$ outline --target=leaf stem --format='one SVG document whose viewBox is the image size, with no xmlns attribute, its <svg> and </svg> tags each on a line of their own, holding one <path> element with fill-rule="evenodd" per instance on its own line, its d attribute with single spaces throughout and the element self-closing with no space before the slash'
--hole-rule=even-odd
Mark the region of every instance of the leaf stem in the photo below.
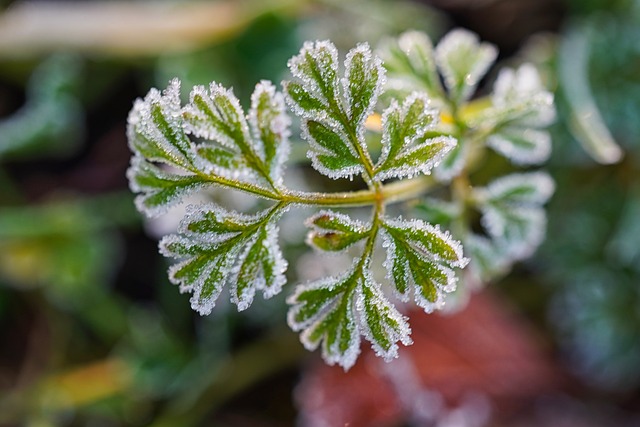
<svg viewBox="0 0 640 427">
<path fill-rule="evenodd" d="M 210 174 L 204 174 L 196 170 L 192 171 L 207 181 L 220 186 L 245 192 L 270 200 L 291 204 L 296 204 L 316 206 L 330 206 L 339 207 L 384 205 L 414 198 L 426 192 L 435 185 L 435 181 L 429 176 L 423 176 L 409 180 L 399 181 L 384 185 L 376 183 L 375 188 L 357 191 L 324 193 L 320 192 L 307 192 L 291 190 L 282 190 L 278 193 L 260 186 Z"/>
</svg>

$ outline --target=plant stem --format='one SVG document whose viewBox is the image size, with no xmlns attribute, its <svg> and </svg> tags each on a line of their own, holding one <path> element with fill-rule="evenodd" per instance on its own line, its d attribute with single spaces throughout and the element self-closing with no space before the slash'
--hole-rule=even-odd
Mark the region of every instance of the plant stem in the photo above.
<svg viewBox="0 0 640 427">
<path fill-rule="evenodd" d="M 347 192 L 335 192 L 329 193 L 296 191 L 292 190 L 282 190 L 279 195 L 268 189 L 252 184 L 238 181 L 214 175 L 207 175 L 199 173 L 202 178 L 214 184 L 252 194 L 256 196 L 275 201 L 291 204 L 326 206 L 371 206 L 377 203 L 387 204 L 394 203 L 417 197 L 432 188 L 435 184 L 434 180 L 428 176 L 424 176 L 408 180 L 399 181 L 384 185 L 378 184 L 372 189 Z"/>
</svg>

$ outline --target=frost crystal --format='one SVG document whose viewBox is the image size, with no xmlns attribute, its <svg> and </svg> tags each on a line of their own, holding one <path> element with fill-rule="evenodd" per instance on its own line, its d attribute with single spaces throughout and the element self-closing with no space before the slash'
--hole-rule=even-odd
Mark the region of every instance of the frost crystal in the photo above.
<svg viewBox="0 0 640 427">
<path fill-rule="evenodd" d="M 306 220 L 305 225 L 311 229 L 307 236 L 307 243 L 314 248 L 325 251 L 342 251 L 364 238 L 368 235 L 370 228 L 371 227 L 346 215 L 331 211 L 323 210 L 314 215 Z"/>
<path fill-rule="evenodd" d="M 555 186 L 550 176 L 542 172 L 514 174 L 497 179 L 484 188 L 475 189 L 475 197 L 482 213 L 482 224 L 498 246 L 503 247 L 503 251 L 509 259 L 514 260 L 522 259 L 531 255 L 543 240 L 546 227 L 546 216 L 542 206 L 552 196 Z"/>
<path fill-rule="evenodd" d="M 256 290 L 262 290 L 265 299 L 279 293 L 286 280 L 284 274 L 288 264 L 283 258 L 277 242 L 277 228 L 274 223 L 282 213 L 282 209 L 273 208 L 251 216 L 227 211 L 215 205 L 193 206 L 181 224 L 177 234 L 164 237 L 160 244 L 160 250 L 165 256 L 184 260 L 170 268 L 170 279 L 173 283 L 178 284 L 182 292 L 194 292 L 191 301 L 193 309 L 203 314 L 210 313 L 225 283 L 231 284 L 231 300 L 242 310 L 246 309 L 251 303 Z"/>
<path fill-rule="evenodd" d="M 288 314 L 288 323 L 293 330 L 302 331 L 301 340 L 306 349 L 315 350 L 322 342 L 322 354 L 325 361 L 332 365 L 337 363 L 347 370 L 354 364 L 360 352 L 360 335 L 370 341 L 376 354 L 388 360 L 397 357 L 398 346 L 397 342 L 407 345 L 411 344 L 410 329 L 406 317 L 402 316 L 384 296 L 379 285 L 373 281 L 369 267 L 370 257 L 355 261 L 350 269 L 342 275 L 297 286 L 295 293 L 287 300 L 291 307 Z"/>
<path fill-rule="evenodd" d="M 479 42 L 477 35 L 465 30 L 457 29 L 448 33 L 438 44 L 435 51 L 436 62 L 444 78 L 445 84 L 453 101 L 459 103 L 468 99 L 472 94 L 480 80 L 485 74 L 497 56 L 497 50 L 493 45 Z"/>
<path fill-rule="evenodd" d="M 434 128 L 438 121 L 438 113 L 429 107 L 429 100 L 424 94 L 413 93 L 406 99 L 401 108 L 394 100 L 384 112 L 382 116 L 383 133 L 382 138 L 382 152 L 375 169 L 375 179 L 380 181 L 390 178 L 412 177 L 416 175 L 430 173 L 431 169 L 438 164 L 445 154 L 452 150 L 456 143 L 455 138 L 449 137 L 425 138 L 425 134 Z"/>
<path fill-rule="evenodd" d="M 548 132 L 539 129 L 547 126 L 552 123 L 555 117 L 555 111 L 553 107 L 553 95 L 545 89 L 535 68 L 529 64 L 525 64 L 516 70 L 506 69 L 501 71 L 495 83 L 495 89 L 492 99 L 493 107 L 481 119 L 492 124 L 496 130 L 487 140 L 487 145 L 516 164 L 538 164 L 547 160 L 551 151 L 551 139 Z"/>
<path fill-rule="evenodd" d="M 324 175 L 334 179 L 346 177 L 350 178 L 365 171 L 365 164 L 370 161 L 365 136 L 365 121 L 372 112 L 385 81 L 384 70 L 378 57 L 373 56 L 367 44 L 360 44 L 349 52 L 346 57 L 344 78 L 338 79 L 338 55 L 335 46 L 326 40 L 313 43 L 305 43 L 300 53 L 289 61 L 289 66 L 293 75 L 296 80 L 283 82 L 287 102 L 294 113 L 303 119 L 303 138 L 309 142 L 311 149 L 308 154 L 314 168 Z"/>
<path fill-rule="evenodd" d="M 385 263 L 389 278 L 401 298 L 406 301 L 411 295 L 417 304 L 429 312 L 442 307 L 444 303 L 444 294 L 454 291 L 457 279 L 452 269 L 454 267 L 463 268 L 469 262 L 462 254 L 462 246 L 447 233 L 435 227 L 418 220 L 406 221 L 398 217 L 397 219 L 385 219 L 382 235 L 383 239 L 383 246 L 387 251 L 387 259 Z"/>
</svg>

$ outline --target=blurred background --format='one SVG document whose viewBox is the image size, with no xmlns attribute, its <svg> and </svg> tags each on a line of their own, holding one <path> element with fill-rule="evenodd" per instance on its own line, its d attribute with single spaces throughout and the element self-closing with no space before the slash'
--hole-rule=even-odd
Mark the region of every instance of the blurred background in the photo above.
<svg viewBox="0 0 640 427">
<path fill-rule="evenodd" d="M 421 426 L 454 427 L 511 426 L 640 426 L 640 2 L 636 0 L 475 0 L 369 1 L 363 0 L 85 1 L 65 2 L 0 0 L 0 426 L 311 426 Z M 134 99 L 178 76 L 186 88 L 214 80 L 233 88 L 245 106 L 257 80 L 279 81 L 286 76 L 286 62 L 307 39 L 331 38 L 343 51 L 364 40 L 372 44 L 411 28 L 427 32 L 434 40 L 455 26 L 466 27 L 500 48 L 499 65 L 534 61 L 556 95 L 558 119 L 552 130 L 554 153 L 548 167 L 558 186 L 548 209 L 548 239 L 536 255 L 470 299 L 467 309 L 446 316 L 411 313 L 414 345 L 402 350 L 400 359 L 386 365 L 367 350 L 350 373 L 323 365 L 317 353 L 307 353 L 285 323 L 285 293 L 266 304 L 258 298 L 251 310 L 240 314 L 221 301 L 209 317 L 199 317 L 166 278 L 167 263 L 157 252 L 157 238 L 174 228 L 179 217 L 148 222 L 135 211 L 125 176 L 130 156 L 125 133 L 126 117 Z M 289 283 L 299 282 L 310 267 L 321 268 L 305 257 L 300 226 L 291 226 L 283 244 L 290 260 Z M 287 179 L 308 181 L 315 189 L 329 184 L 313 175 L 295 148 Z"/>
</svg>

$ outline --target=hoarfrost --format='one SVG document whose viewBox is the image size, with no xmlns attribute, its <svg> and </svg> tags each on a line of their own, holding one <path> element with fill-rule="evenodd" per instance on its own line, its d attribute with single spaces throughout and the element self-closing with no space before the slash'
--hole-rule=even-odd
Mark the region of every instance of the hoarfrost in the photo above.
<svg viewBox="0 0 640 427">
<path fill-rule="evenodd" d="M 497 49 L 489 43 L 480 43 L 477 34 L 461 29 L 455 29 L 444 36 L 435 49 L 435 56 L 438 67 L 444 78 L 445 84 L 452 98 L 457 102 L 466 101 L 472 94 L 480 80 L 486 73 L 497 57 Z"/>
</svg>

